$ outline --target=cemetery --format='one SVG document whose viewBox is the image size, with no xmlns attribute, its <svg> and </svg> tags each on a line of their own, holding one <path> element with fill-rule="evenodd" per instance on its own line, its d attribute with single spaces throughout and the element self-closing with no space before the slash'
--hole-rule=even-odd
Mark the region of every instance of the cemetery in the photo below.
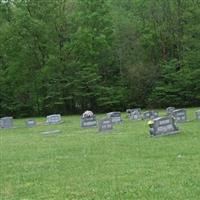
<svg viewBox="0 0 200 200">
<path fill-rule="evenodd" d="M 5 128 L 0 128 L 1 140 L 1 170 L 3 170 L 1 184 L 7 184 L 3 181 L 7 178 L 7 174 L 15 177 L 10 184 L 17 191 L 7 194 L 3 188 L 1 194 L 10 198 L 6 199 L 14 199 L 20 197 L 30 197 L 34 199 L 38 199 L 42 196 L 49 197 L 54 195 L 53 190 L 44 191 L 52 184 L 51 180 L 52 176 L 54 180 L 54 188 L 59 189 L 57 195 L 61 200 L 63 196 L 71 197 L 74 196 L 69 192 L 76 191 L 78 196 L 75 197 L 82 199 L 82 188 L 86 187 L 91 191 L 93 187 L 98 189 L 98 184 L 95 187 L 88 184 L 99 180 L 105 184 L 110 183 L 109 179 L 116 174 L 123 174 L 125 168 L 130 173 L 122 175 L 127 179 L 125 181 L 123 177 L 118 177 L 116 183 L 120 188 L 126 181 L 131 182 L 133 177 L 143 182 L 142 189 L 147 189 L 150 185 L 163 183 L 162 179 L 158 178 L 147 183 L 145 177 L 138 173 L 145 173 L 146 169 L 150 168 L 157 177 L 165 177 L 164 182 L 166 184 L 172 180 L 178 183 L 182 178 L 176 178 L 177 171 L 187 167 L 187 172 L 182 172 L 187 179 L 187 174 L 193 172 L 192 165 L 198 165 L 199 155 L 199 145 L 195 145 L 200 141 L 199 129 L 200 127 L 198 117 L 186 123 L 178 123 L 174 117 L 166 115 L 166 110 L 159 110 L 159 117 L 155 118 L 148 118 L 153 122 L 149 124 L 149 120 L 134 120 L 134 124 L 129 118 L 124 118 L 123 122 L 123 126 L 113 122 L 111 117 L 120 117 L 119 122 L 127 113 L 112 112 L 109 114 L 101 114 L 94 115 L 93 112 L 87 112 L 81 116 L 81 128 L 79 124 L 80 116 L 62 116 L 65 123 L 60 124 L 58 129 L 55 122 L 49 126 L 45 125 L 45 117 L 41 118 L 27 119 L 25 124 L 23 119 L 1 118 L 1 123 Z M 67 191 L 61 186 L 67 184 L 67 179 L 77 182 L 86 178 L 89 183 L 86 182 L 79 188 L 76 187 Z M 199 111 L 198 109 L 187 109 L 187 119 L 193 119 Z M 169 168 L 162 162 L 166 162 L 170 165 L 176 165 L 176 169 Z M 89 180 L 84 174 L 95 173 Z M 35 181 L 45 183 L 44 185 L 32 185 Z M 157 167 L 164 169 L 169 172 L 160 172 Z M 198 181 L 198 175 L 192 178 L 193 181 Z M 27 184 L 30 185 L 28 190 L 21 189 L 28 187 Z M 18 128 L 12 130 L 13 124 Z M 194 171 L 200 173 L 199 168 Z M 174 180 L 169 174 L 176 177 Z M 142 186 L 135 185 L 136 189 Z M 108 169 L 106 163 L 110 163 Z M 31 189 L 37 190 L 37 194 Z M 102 194 L 107 191 L 106 187 Z M 66 179 L 62 178 L 64 173 Z M 140 112 L 145 114 L 145 110 Z M 93 169 L 99 167 L 97 171 Z M 75 177 L 78 172 L 79 177 Z M 123 186 L 121 190 L 126 190 Z M 32 195 L 28 192 L 32 190 Z M 192 154 L 189 152 L 192 148 Z M 193 188 L 189 186 L 192 192 Z M 21 158 L 23 158 L 23 166 Z M 190 162 L 186 161 L 190 158 Z M 15 167 L 15 171 L 11 170 Z M 37 170 L 37 174 L 33 173 Z M 40 190 L 41 186 L 44 190 Z M 23 175 L 23 180 L 20 179 Z"/>
<path fill-rule="evenodd" d="M 0 200 L 200 200 L 200 195 L 200 22 L 200 0 L 38 0 L 0 0 Z"/>
</svg>

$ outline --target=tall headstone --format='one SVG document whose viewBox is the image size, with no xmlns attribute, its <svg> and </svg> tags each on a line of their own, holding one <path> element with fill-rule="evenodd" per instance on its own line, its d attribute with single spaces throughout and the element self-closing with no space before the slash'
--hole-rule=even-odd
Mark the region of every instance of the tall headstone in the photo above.
<svg viewBox="0 0 200 200">
<path fill-rule="evenodd" d="M 86 128 L 90 128 L 98 126 L 97 125 L 97 123 L 95 115 L 92 116 L 84 117 L 82 115 L 81 120 L 81 127 Z"/>
<path fill-rule="evenodd" d="M 99 121 L 99 132 L 104 132 L 111 131 L 113 129 L 113 125 L 111 119 L 106 119 L 108 118 L 104 119 L 103 119 Z"/>
<path fill-rule="evenodd" d="M 26 126 L 30 128 L 34 127 L 35 125 L 36 127 L 36 121 L 32 119 L 28 119 L 27 121 L 26 119 Z"/>
<path fill-rule="evenodd" d="M 186 109 L 177 109 L 178 110 L 174 110 L 172 113 L 173 116 L 176 120 L 176 122 L 187 122 L 187 116 Z"/>
<path fill-rule="evenodd" d="M 111 119 L 112 123 L 121 123 L 122 122 L 121 113 L 119 112 L 109 112 L 111 113 L 107 113 L 107 117 L 110 119 Z"/>
<path fill-rule="evenodd" d="M 47 116 L 47 123 L 50 124 L 58 124 L 62 122 L 61 119 L 61 115 L 59 114 L 55 114 Z"/>
<path fill-rule="evenodd" d="M 170 107 L 166 108 L 167 115 L 171 115 L 175 109 L 175 107 Z"/>
<path fill-rule="evenodd" d="M 0 127 L 5 128 L 12 128 L 13 126 L 13 117 L 3 117 L 3 119 L 2 117 L 0 121 L 1 123 Z"/>
<path fill-rule="evenodd" d="M 175 123 L 175 122 L 174 118 L 173 118 L 169 116 L 165 117 L 161 117 L 154 119 L 152 124 L 150 126 L 150 135 L 155 136 L 162 135 L 175 134 L 179 132 L 179 130 Z"/>
<path fill-rule="evenodd" d="M 200 120 L 200 110 L 196 111 L 196 119 L 199 120 Z"/>
</svg>

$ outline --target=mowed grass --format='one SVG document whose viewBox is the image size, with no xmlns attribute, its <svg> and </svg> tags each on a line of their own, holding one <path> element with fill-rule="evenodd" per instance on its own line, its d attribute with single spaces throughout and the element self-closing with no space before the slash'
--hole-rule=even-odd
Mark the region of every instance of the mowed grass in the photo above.
<svg viewBox="0 0 200 200">
<path fill-rule="evenodd" d="M 20 128 L 5 130 L 0 130 L 0 151 L 1 155 L 0 172 L 0 200 L 62 200 L 66 199 L 95 200 L 125 200 L 129 199 L 144 200 L 155 200 L 159 199 L 164 200 L 200 199 L 200 121 L 195 121 L 179 124 L 182 133 L 172 136 L 168 136 L 153 138 L 149 137 L 148 132 L 148 127 L 145 121 L 141 121 L 137 122 L 131 121 L 123 114 L 124 123 L 120 125 L 116 125 L 111 133 L 107 134 L 99 134 L 97 128 L 87 129 L 80 128 L 80 116 L 74 116 L 63 117 L 65 123 L 59 125 L 43 126 L 28 128 L 24 128 L 24 119 L 19 120 L 15 120 L 15 126 L 22 127 Z M 41 135 L 41 131 L 61 130 L 61 134 L 48 136 Z M 189 119 L 194 119 L 196 109 L 188 109 Z M 46 120 L 44 118 L 37 118 L 38 123 Z M 98 120 L 105 115 L 97 115 Z M 161 115 L 164 115 L 164 111 L 160 111 Z"/>
</svg>

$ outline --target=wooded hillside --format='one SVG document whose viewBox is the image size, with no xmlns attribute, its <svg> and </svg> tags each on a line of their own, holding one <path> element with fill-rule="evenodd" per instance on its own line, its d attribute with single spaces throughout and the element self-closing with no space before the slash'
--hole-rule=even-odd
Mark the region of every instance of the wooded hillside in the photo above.
<svg viewBox="0 0 200 200">
<path fill-rule="evenodd" d="M 169 106 L 183 107 L 200 105 L 200 0 L 83 0 L 0 0 L 0 115 L 29 116 L 41 115 L 55 112 L 65 114 L 81 112 L 86 109 L 90 109 L 96 112 L 101 112 L 115 110 L 123 110 L 129 107 L 154 107 L 159 108 Z"/>
</svg>

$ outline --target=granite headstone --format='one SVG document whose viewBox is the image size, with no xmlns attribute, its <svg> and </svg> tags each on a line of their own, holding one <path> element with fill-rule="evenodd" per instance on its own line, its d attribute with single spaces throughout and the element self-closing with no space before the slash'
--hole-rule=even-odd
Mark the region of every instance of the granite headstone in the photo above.
<svg viewBox="0 0 200 200">
<path fill-rule="evenodd" d="M 174 118 L 170 117 L 171 116 L 168 116 L 164 117 L 159 117 L 153 120 L 153 124 L 150 127 L 150 135 L 155 136 L 162 135 L 175 134 L 179 132 L 179 130 L 175 123 L 175 122 Z"/>
<path fill-rule="evenodd" d="M 36 121 L 32 119 L 28 119 L 27 121 L 26 119 L 26 126 L 30 128 L 34 127 L 35 125 L 36 127 Z"/>
<path fill-rule="evenodd" d="M 143 113 L 143 119 L 145 120 L 150 119 L 154 119 L 158 117 L 158 113 L 154 111 L 147 111 Z"/>
<path fill-rule="evenodd" d="M 128 117 L 132 120 L 141 120 L 142 118 L 141 113 L 136 110 L 130 113 L 130 117 Z"/>
<path fill-rule="evenodd" d="M 5 128 L 12 128 L 13 126 L 13 117 L 3 117 L 2 119 L 1 117 L 0 124 L 1 122 L 0 127 Z"/>
<path fill-rule="evenodd" d="M 176 109 L 178 110 L 174 110 L 172 113 L 173 117 L 175 118 L 176 122 L 187 122 L 187 116 L 186 109 Z"/>
<path fill-rule="evenodd" d="M 107 117 L 110 119 L 111 119 L 112 123 L 121 123 L 122 122 L 121 113 L 119 112 L 109 112 L 111 113 L 107 113 Z"/>
<path fill-rule="evenodd" d="M 171 115 L 175 109 L 175 107 L 170 107 L 166 108 L 167 115 Z"/>
<path fill-rule="evenodd" d="M 61 115 L 59 114 L 55 114 L 47 116 L 47 123 L 50 124 L 58 124 L 62 122 L 61 119 Z"/>
<path fill-rule="evenodd" d="M 106 119 L 108 118 L 104 119 L 103 119 L 99 121 L 99 130 L 100 132 L 104 132 L 111 131 L 113 129 L 113 125 L 111 119 Z"/>
<path fill-rule="evenodd" d="M 81 117 L 81 127 L 88 128 L 92 127 L 96 127 L 97 125 L 97 123 L 95 115 L 88 117 Z"/>
<path fill-rule="evenodd" d="M 196 111 L 196 119 L 199 120 L 200 120 L 200 110 Z"/>
</svg>

